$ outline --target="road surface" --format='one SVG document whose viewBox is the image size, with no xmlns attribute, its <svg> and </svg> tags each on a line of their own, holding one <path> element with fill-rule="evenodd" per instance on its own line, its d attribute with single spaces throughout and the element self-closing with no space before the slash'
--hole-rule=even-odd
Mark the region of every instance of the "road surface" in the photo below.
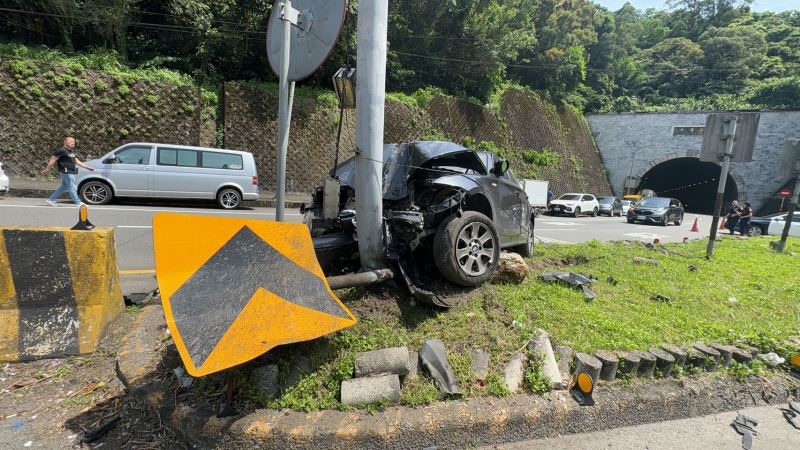
<svg viewBox="0 0 800 450">
<path fill-rule="evenodd" d="M 593 217 L 583 216 L 576 218 L 560 216 L 540 216 L 536 219 L 535 234 L 541 242 L 565 244 L 585 242 L 595 239 L 603 241 L 624 240 L 637 240 L 651 242 L 657 238 L 664 242 L 681 242 L 684 237 L 695 239 L 708 237 L 712 217 L 708 216 L 687 213 L 681 226 L 672 224 L 665 226 L 642 224 L 629 224 L 625 217 L 609 217 L 603 216 Z M 699 219 L 700 232 L 691 232 L 695 219 Z"/>
</svg>

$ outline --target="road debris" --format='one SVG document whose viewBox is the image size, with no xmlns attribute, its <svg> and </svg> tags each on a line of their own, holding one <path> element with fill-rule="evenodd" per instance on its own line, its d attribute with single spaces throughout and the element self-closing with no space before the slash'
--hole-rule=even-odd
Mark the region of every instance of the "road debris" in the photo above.
<svg viewBox="0 0 800 450">
<path fill-rule="evenodd" d="M 780 408 L 785 418 L 795 429 L 800 430 L 800 403 L 794 402 L 789 401 L 789 408 Z"/>
<path fill-rule="evenodd" d="M 651 302 L 652 301 L 661 303 L 670 304 L 672 303 L 672 299 L 663 295 L 659 294 L 657 294 L 650 297 Z"/>
<path fill-rule="evenodd" d="M 587 286 L 597 282 L 597 279 L 582 274 L 570 272 L 554 272 L 543 274 L 539 277 L 544 281 L 548 283 L 559 283 L 564 284 L 575 289 L 582 290 L 587 299 L 592 300 L 596 298 L 596 294 Z"/>
<path fill-rule="evenodd" d="M 117 426 L 121 422 L 121 418 L 118 413 L 116 416 L 104 424 L 93 430 L 85 432 L 84 436 L 81 438 L 81 442 L 86 444 L 94 442 L 101 438 L 112 429 Z"/>
<path fill-rule="evenodd" d="M 749 450 L 752 448 L 753 436 L 758 434 L 756 428 L 759 422 L 755 419 L 745 415 L 739 414 L 731 425 L 742 437 L 742 445 L 745 450 Z"/>
<path fill-rule="evenodd" d="M 431 339 L 426 341 L 419 353 L 423 366 L 430 374 L 442 392 L 453 395 L 460 395 L 462 392 L 459 385 L 459 382 L 451 368 L 447 356 L 447 351 L 442 341 L 437 339 Z"/>
<path fill-rule="evenodd" d="M 770 353 L 758 355 L 759 360 L 760 359 L 771 368 L 777 367 L 783 364 L 786 360 L 775 353 L 771 351 Z"/>
<path fill-rule="evenodd" d="M 185 368 L 179 367 L 172 370 L 178 382 L 178 384 L 181 388 L 186 389 L 190 388 L 192 386 L 194 379 L 186 374 Z"/>
</svg>

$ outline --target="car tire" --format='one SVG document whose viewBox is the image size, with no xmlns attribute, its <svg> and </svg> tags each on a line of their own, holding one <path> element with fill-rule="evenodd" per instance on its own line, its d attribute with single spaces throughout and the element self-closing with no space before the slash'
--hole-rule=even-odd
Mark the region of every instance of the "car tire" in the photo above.
<svg viewBox="0 0 800 450">
<path fill-rule="evenodd" d="M 444 278 L 457 285 L 471 287 L 480 285 L 487 281 L 495 272 L 499 263 L 500 251 L 499 237 L 494 224 L 487 216 L 475 211 L 467 211 L 461 215 L 455 214 L 440 224 L 434 238 L 433 252 L 435 264 Z"/>
<path fill-rule="evenodd" d="M 107 182 L 96 180 L 91 180 L 84 183 L 80 186 L 79 193 L 81 200 L 88 205 L 104 205 L 109 203 L 113 198 L 113 190 Z"/>
<path fill-rule="evenodd" d="M 636 222 L 635 219 L 627 219 L 627 222 L 630 224 L 634 224 Z"/>
<path fill-rule="evenodd" d="M 596 207 L 592 210 L 591 217 L 597 217 L 599 214 L 599 208 Z"/>
<path fill-rule="evenodd" d="M 242 200 L 242 195 L 237 189 L 233 188 L 224 188 L 219 191 L 217 195 L 217 203 L 220 208 L 230 210 L 237 209 L 241 206 Z"/>
<path fill-rule="evenodd" d="M 668 216 L 665 215 L 663 219 L 659 224 L 660 225 L 664 227 L 668 226 L 669 220 L 668 221 Z"/>
<path fill-rule="evenodd" d="M 576 207 L 574 211 L 573 212 L 572 216 L 575 218 L 576 218 L 581 214 L 581 210 L 580 207 Z"/>
<path fill-rule="evenodd" d="M 684 219 L 684 215 L 682 213 L 679 217 L 679 218 L 676 222 L 675 220 L 675 225 L 680 226 L 682 225 Z"/>
<path fill-rule="evenodd" d="M 761 227 L 757 225 L 751 225 L 749 229 L 748 230 L 748 236 L 753 237 L 759 237 L 766 234 L 762 228 L 763 227 Z"/>
</svg>

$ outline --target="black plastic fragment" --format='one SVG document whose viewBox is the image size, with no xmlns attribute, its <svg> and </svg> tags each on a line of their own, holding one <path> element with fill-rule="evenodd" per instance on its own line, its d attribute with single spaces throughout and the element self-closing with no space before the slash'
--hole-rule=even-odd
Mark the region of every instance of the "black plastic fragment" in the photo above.
<svg viewBox="0 0 800 450">
<path fill-rule="evenodd" d="M 453 395 L 459 395 L 462 393 L 457 379 L 449 364 L 447 356 L 447 352 L 442 341 L 437 339 L 426 340 L 419 353 L 420 359 L 426 369 L 439 387 L 442 392 Z"/>
<path fill-rule="evenodd" d="M 580 290 L 586 295 L 587 299 L 592 300 L 596 298 L 596 294 L 587 286 L 597 282 L 597 279 L 582 274 L 569 272 L 554 272 L 542 274 L 540 277 L 543 281 L 550 283 L 561 283 L 569 287 Z"/>
<path fill-rule="evenodd" d="M 91 443 L 96 441 L 102 437 L 121 422 L 121 418 L 119 414 L 114 417 L 104 424 L 93 430 L 85 432 L 84 436 L 82 437 L 81 442 L 86 444 Z"/>
</svg>

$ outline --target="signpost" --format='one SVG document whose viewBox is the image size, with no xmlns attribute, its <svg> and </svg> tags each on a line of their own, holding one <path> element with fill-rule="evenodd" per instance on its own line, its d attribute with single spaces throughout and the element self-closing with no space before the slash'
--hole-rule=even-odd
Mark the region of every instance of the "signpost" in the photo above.
<svg viewBox="0 0 800 450">
<path fill-rule="evenodd" d="M 703 145 L 700 157 L 701 161 L 722 163 L 721 173 L 718 187 L 706 256 L 709 260 L 713 256 L 720 216 L 720 212 L 723 205 L 725 190 L 731 162 L 751 162 L 760 117 L 759 113 L 719 113 L 708 115 L 704 134 Z"/>
<path fill-rule="evenodd" d="M 800 140 L 796 139 L 785 141 L 783 161 L 781 167 L 781 176 L 786 177 L 795 177 L 795 186 L 791 198 L 782 236 L 776 250 L 779 253 L 783 253 L 786 248 L 789 233 L 800 196 Z M 788 198 L 791 194 L 788 189 L 784 189 L 779 193 L 783 199 Z"/>
<path fill-rule="evenodd" d="M 781 197 L 781 205 L 779 209 L 779 213 L 784 211 L 784 206 L 785 200 L 791 196 L 791 191 L 788 189 L 783 189 L 779 192 L 779 196 Z"/>
</svg>

